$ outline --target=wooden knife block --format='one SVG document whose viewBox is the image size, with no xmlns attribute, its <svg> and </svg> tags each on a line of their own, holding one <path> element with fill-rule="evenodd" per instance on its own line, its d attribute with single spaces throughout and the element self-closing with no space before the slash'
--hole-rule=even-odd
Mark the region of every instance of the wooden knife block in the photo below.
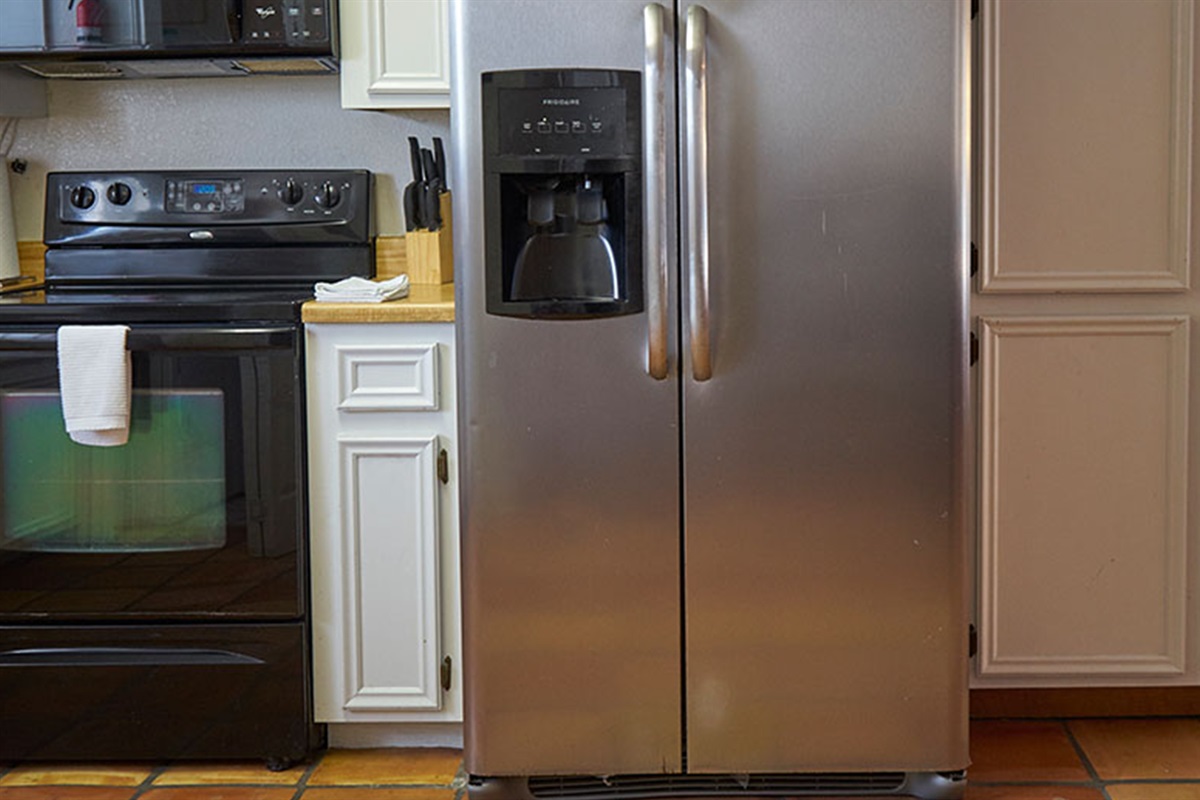
<svg viewBox="0 0 1200 800">
<path fill-rule="evenodd" d="M 451 195 L 449 191 L 439 194 L 439 201 L 442 224 L 438 231 L 418 230 L 410 231 L 405 234 L 405 256 L 410 284 L 444 284 L 453 282 L 452 206 Z"/>
</svg>

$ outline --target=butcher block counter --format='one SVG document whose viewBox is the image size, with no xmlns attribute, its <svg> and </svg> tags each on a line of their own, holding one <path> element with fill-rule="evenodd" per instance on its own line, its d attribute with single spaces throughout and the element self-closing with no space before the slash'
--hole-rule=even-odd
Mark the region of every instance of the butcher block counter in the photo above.
<svg viewBox="0 0 1200 800">
<path fill-rule="evenodd" d="M 408 297 L 402 299 L 378 303 L 341 303 L 308 301 L 302 307 L 302 322 L 307 323 L 353 323 L 454 322 L 454 284 L 410 284 Z"/>
<path fill-rule="evenodd" d="M 411 247 L 406 237 L 379 236 L 376 242 L 376 279 L 384 280 L 406 273 L 411 281 L 407 298 L 380 303 L 337 303 L 309 301 L 302 306 L 302 322 L 307 323 L 383 323 L 454 322 L 454 299 L 452 254 L 446 253 L 443 261 L 430 261 L 430 254 L 423 249 Z M 415 244 L 423 234 L 409 234 Z M 433 236 L 449 236 L 448 228 Z"/>
</svg>

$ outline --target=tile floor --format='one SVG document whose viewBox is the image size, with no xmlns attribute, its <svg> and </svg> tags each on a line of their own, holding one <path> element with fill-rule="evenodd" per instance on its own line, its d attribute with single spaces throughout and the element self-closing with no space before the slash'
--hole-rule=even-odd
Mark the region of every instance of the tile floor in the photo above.
<svg viewBox="0 0 1200 800">
<path fill-rule="evenodd" d="M 973 721 L 969 800 L 1200 800 L 1200 717 L 1140 719 L 1080 719 L 1065 721 Z M 421 750 L 330 750 L 286 772 L 271 773 L 259 764 L 21 764 L 0 766 L 0 800 L 462 800 L 461 752 L 447 749 Z"/>
</svg>

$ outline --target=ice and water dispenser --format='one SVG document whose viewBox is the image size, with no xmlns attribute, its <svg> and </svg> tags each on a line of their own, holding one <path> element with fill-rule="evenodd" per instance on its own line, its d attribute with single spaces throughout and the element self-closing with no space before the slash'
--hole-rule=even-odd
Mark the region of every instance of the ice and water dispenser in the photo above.
<svg viewBox="0 0 1200 800">
<path fill-rule="evenodd" d="M 482 75 L 485 201 L 486 307 L 489 314 L 533 318 L 589 318 L 635 313 L 642 311 L 641 176 L 640 74 L 632 71 L 568 69 L 489 72 Z"/>
</svg>

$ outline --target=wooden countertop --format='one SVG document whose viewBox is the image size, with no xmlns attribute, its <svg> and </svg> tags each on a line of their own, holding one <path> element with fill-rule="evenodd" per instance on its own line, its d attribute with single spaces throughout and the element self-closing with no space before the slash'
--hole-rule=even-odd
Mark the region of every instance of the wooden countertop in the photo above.
<svg viewBox="0 0 1200 800">
<path fill-rule="evenodd" d="M 307 323 L 381 323 L 454 322 L 454 284 L 411 284 L 407 298 L 380 303 L 339 303 L 308 301 L 302 307 L 302 322 Z"/>
</svg>

